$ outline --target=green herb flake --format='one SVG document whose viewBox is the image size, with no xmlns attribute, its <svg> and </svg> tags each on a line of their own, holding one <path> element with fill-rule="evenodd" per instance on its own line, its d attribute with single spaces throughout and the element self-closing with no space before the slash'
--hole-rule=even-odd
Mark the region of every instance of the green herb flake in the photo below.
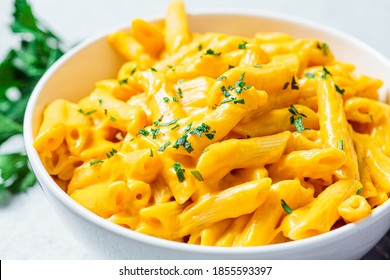
<svg viewBox="0 0 390 280">
<path fill-rule="evenodd" d="M 292 105 L 288 109 L 291 114 L 292 114 L 290 117 L 290 124 L 293 124 L 299 133 L 305 130 L 303 123 L 302 117 L 307 117 L 305 114 L 301 113 L 299 113 L 297 109 Z"/>
<path fill-rule="evenodd" d="M 328 56 L 329 50 L 329 48 L 327 44 L 326 43 L 322 43 L 322 44 L 319 42 L 317 42 L 317 48 L 320 50 L 322 50 L 324 56 Z"/>
<path fill-rule="evenodd" d="M 179 127 L 181 126 L 178 124 L 177 124 L 170 129 L 173 130 L 174 130 L 178 128 Z"/>
<path fill-rule="evenodd" d="M 238 100 L 234 100 L 233 103 L 236 104 L 245 104 L 245 100 L 244 99 L 240 99 Z"/>
<path fill-rule="evenodd" d="M 79 109 L 78 112 L 79 112 L 86 116 L 90 115 L 96 112 L 97 112 L 96 108 L 95 110 L 90 110 L 92 111 L 85 112 L 81 109 Z"/>
<path fill-rule="evenodd" d="M 169 126 L 175 124 L 179 119 L 180 118 L 176 118 L 172 120 L 167 123 L 160 123 L 159 126 L 164 127 L 165 126 Z"/>
<path fill-rule="evenodd" d="M 332 75 L 327 69 L 324 65 L 322 66 L 323 74 L 320 76 L 324 79 L 326 79 L 326 77 L 327 75 L 332 76 Z"/>
<path fill-rule="evenodd" d="M 255 64 L 254 67 L 257 68 L 262 68 L 264 66 L 260 64 Z"/>
<path fill-rule="evenodd" d="M 249 43 L 245 41 L 244 42 L 238 45 L 238 49 L 246 49 L 246 45 Z"/>
<path fill-rule="evenodd" d="M 184 79 L 180 79 L 179 81 L 178 79 L 178 84 L 182 84 L 184 81 Z"/>
<path fill-rule="evenodd" d="M 96 165 L 97 164 L 102 163 L 105 161 L 103 160 L 96 160 L 89 162 L 90 166 Z"/>
<path fill-rule="evenodd" d="M 311 79 L 315 78 L 315 74 L 314 74 L 310 72 L 306 72 L 305 75 L 307 77 Z"/>
<path fill-rule="evenodd" d="M 183 97 L 182 89 L 180 88 L 178 88 L 178 95 L 180 98 L 184 98 Z"/>
<path fill-rule="evenodd" d="M 160 131 L 160 128 L 155 128 L 157 129 L 152 128 L 151 130 L 152 138 L 155 139 L 156 139 Z"/>
<path fill-rule="evenodd" d="M 222 81 L 223 79 L 227 79 L 227 77 L 223 75 L 222 75 L 218 77 L 217 80 L 218 81 Z"/>
<path fill-rule="evenodd" d="M 234 65 L 228 65 L 228 70 L 229 70 L 235 67 Z"/>
<path fill-rule="evenodd" d="M 158 72 L 157 71 L 155 68 L 151 67 L 150 70 L 154 72 Z"/>
<path fill-rule="evenodd" d="M 102 106 L 103 102 L 103 100 L 101 99 L 99 99 L 99 105 Z"/>
<path fill-rule="evenodd" d="M 115 122 L 116 120 L 116 118 L 114 116 L 110 115 L 109 120 Z"/>
<path fill-rule="evenodd" d="M 369 112 L 364 113 L 367 114 L 370 118 L 371 122 L 375 122 L 374 121 L 372 114 Z"/>
<path fill-rule="evenodd" d="M 177 102 L 175 103 L 179 102 L 178 98 L 176 97 L 174 97 L 172 98 L 173 102 Z"/>
<path fill-rule="evenodd" d="M 198 46 L 198 51 L 202 51 L 203 50 L 203 46 L 204 45 L 200 44 Z"/>
<path fill-rule="evenodd" d="M 281 200 L 281 205 L 283 209 L 287 214 L 291 214 L 293 212 L 290 206 L 282 199 Z"/>
<path fill-rule="evenodd" d="M 137 70 L 135 66 L 130 73 L 130 75 L 133 75 L 136 71 Z"/>
<path fill-rule="evenodd" d="M 225 86 L 223 86 L 220 88 L 224 96 L 224 97 L 228 97 L 232 95 L 228 92 L 228 91 Z"/>
<path fill-rule="evenodd" d="M 221 54 L 221 52 L 218 52 L 218 53 L 211 49 L 207 49 L 207 51 L 203 54 L 214 56 L 220 56 Z"/>
<path fill-rule="evenodd" d="M 108 160 L 109 159 L 114 156 L 117 152 L 117 150 L 113 148 L 108 152 L 106 152 L 106 156 Z"/>
<path fill-rule="evenodd" d="M 183 182 L 185 179 L 184 172 L 185 174 L 185 169 L 182 169 L 180 164 L 181 163 L 177 162 L 175 163 L 174 163 L 173 167 L 179 181 L 179 182 Z"/>
<path fill-rule="evenodd" d="M 356 195 L 361 195 L 361 194 L 363 191 L 363 187 L 361 187 L 356 191 Z"/>
<path fill-rule="evenodd" d="M 164 116 L 165 115 L 161 115 L 157 120 L 152 123 L 157 126 L 158 126 L 162 120 Z"/>
<path fill-rule="evenodd" d="M 128 82 L 128 78 L 125 78 L 118 81 L 119 86 L 120 85 L 126 84 Z"/>
<path fill-rule="evenodd" d="M 185 127 L 184 133 L 181 137 L 177 139 L 173 148 L 177 149 L 181 146 L 189 153 L 190 153 L 194 150 L 190 142 L 187 141 L 189 131 L 191 130 L 192 124 L 191 122 L 186 128 Z"/>
<path fill-rule="evenodd" d="M 299 90 L 299 87 L 296 81 L 294 76 L 292 77 L 291 88 L 293 90 Z"/>
<path fill-rule="evenodd" d="M 200 181 L 204 181 L 204 180 L 201 174 L 198 170 L 191 170 L 190 173 L 194 176 L 196 180 Z"/>
<path fill-rule="evenodd" d="M 164 97 L 163 100 L 165 103 L 169 102 L 170 99 L 168 97 Z"/>
<path fill-rule="evenodd" d="M 341 89 L 338 85 L 335 84 L 335 89 L 339 94 L 343 95 L 345 91 L 345 89 Z"/>
<path fill-rule="evenodd" d="M 162 146 L 158 149 L 158 151 L 163 152 L 170 144 L 171 146 L 171 142 L 169 141 L 167 142 Z"/>
<path fill-rule="evenodd" d="M 154 156 L 153 151 L 150 147 L 150 155 L 148 156 L 153 157 Z"/>
<path fill-rule="evenodd" d="M 343 140 L 339 140 L 338 143 L 338 148 L 339 150 L 343 150 Z"/>
<path fill-rule="evenodd" d="M 140 134 L 144 136 L 147 136 L 151 133 L 144 128 L 146 127 L 142 128 L 143 129 L 139 130 L 138 134 Z"/>
</svg>

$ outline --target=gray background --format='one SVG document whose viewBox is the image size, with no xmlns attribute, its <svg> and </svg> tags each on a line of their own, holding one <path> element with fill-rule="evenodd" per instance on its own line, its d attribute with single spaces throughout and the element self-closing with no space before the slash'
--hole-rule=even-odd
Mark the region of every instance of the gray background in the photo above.
<svg viewBox="0 0 390 280">
<path fill-rule="evenodd" d="M 53 212 L 40 187 L 36 186 L 25 193 L 18 195 L 6 207 L 0 207 L 0 259 L 89 259 L 93 258 L 69 232 Z M 237 0 L 185 0 L 186 6 L 188 11 L 199 8 L 216 7 L 237 7 L 251 9 L 275 11 L 310 19 L 348 33 L 353 36 L 363 41 L 390 59 L 390 0 L 346 0 L 324 0 L 320 1 L 310 0 Z M 102 30 L 121 23 L 128 22 L 133 18 L 157 14 L 164 14 L 168 0 L 68 0 L 64 1 L 56 0 L 30 0 L 36 15 L 66 42 L 73 44 Z M 12 7 L 13 0 L 0 0 L 0 56 L 4 55 L 10 46 L 16 43 L 8 31 L 8 25 L 11 21 Z M 0 152 L 16 149 L 22 144 L 20 139 L 13 139 L 12 143 L 7 143 L 0 148 Z"/>
</svg>

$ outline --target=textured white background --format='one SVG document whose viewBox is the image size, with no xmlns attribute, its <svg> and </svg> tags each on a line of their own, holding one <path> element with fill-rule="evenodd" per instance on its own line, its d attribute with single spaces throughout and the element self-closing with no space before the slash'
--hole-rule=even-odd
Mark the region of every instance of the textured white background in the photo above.
<svg viewBox="0 0 390 280">
<path fill-rule="evenodd" d="M 69 232 L 53 212 L 40 187 L 36 186 L 25 193 L 18 195 L 6 207 L 0 207 L 0 259 L 94 259 Z M 235 7 L 251 9 L 276 11 L 313 20 L 346 32 L 363 41 L 390 59 L 390 0 L 325 0 L 321 1 L 309 0 L 202 0 L 185 0 L 188 11 L 199 8 L 214 7 Z M 73 44 L 106 28 L 125 22 L 129 22 L 132 18 L 164 13 L 168 0 L 69 0 L 65 1 L 55 0 L 30 0 L 36 15 L 66 42 Z M 13 0 L 0 0 L 0 56 L 4 55 L 8 48 L 16 43 L 11 37 L 8 28 L 11 18 Z M 1 147 L 0 152 L 10 149 L 9 144 L 8 147 Z"/>
</svg>

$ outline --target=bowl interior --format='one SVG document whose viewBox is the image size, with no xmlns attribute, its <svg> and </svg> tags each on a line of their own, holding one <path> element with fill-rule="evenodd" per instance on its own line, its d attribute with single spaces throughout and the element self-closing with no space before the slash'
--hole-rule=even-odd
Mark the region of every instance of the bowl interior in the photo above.
<svg viewBox="0 0 390 280">
<path fill-rule="evenodd" d="M 43 176 L 45 182 L 50 182 L 49 188 L 55 187 L 55 183 L 46 172 L 32 144 L 42 120 L 42 112 L 45 106 L 52 101 L 59 98 L 66 99 L 74 102 L 89 94 L 93 89 L 96 82 L 102 79 L 115 78 L 118 70 L 125 60 L 114 53 L 107 42 L 106 37 L 109 33 L 115 30 L 129 28 L 124 25 L 104 32 L 82 43 L 67 53 L 50 68 L 38 84 L 29 102 L 25 119 L 25 145 L 34 170 L 38 177 Z M 354 64 L 358 73 L 362 73 L 383 80 L 384 84 L 380 92 L 382 101 L 386 99 L 390 83 L 390 64 L 384 57 L 361 42 L 347 35 L 312 22 L 272 13 L 247 11 L 234 12 L 218 9 L 218 13 L 206 12 L 200 12 L 187 15 L 191 31 L 196 32 L 220 32 L 239 35 L 252 36 L 257 32 L 282 32 L 287 33 L 297 38 L 314 38 L 326 42 L 334 53 L 338 60 Z M 70 200 L 58 187 L 55 195 L 71 208 Z M 386 215 L 390 213 L 390 201 L 384 204 Z M 150 18 L 150 21 L 161 23 L 160 17 Z M 107 226 L 118 227 L 113 224 Z"/>
</svg>

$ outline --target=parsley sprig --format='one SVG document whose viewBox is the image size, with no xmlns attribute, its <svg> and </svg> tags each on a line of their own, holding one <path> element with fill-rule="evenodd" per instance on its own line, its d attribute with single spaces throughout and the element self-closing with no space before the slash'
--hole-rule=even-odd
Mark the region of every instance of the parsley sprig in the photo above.
<svg viewBox="0 0 390 280">
<path fill-rule="evenodd" d="M 35 17 L 29 3 L 25 0 L 14 0 L 14 6 L 13 21 L 10 26 L 12 33 L 18 38 L 19 45 L 9 51 L 3 60 L 0 64 L 0 145 L 13 136 L 22 134 L 23 119 L 26 106 L 31 93 L 35 85 L 48 68 L 66 51 L 61 40 Z M 11 198 L 10 194 L 22 192 L 33 186 L 36 181 L 35 177 L 29 168 L 27 156 L 22 151 L 15 153 L 2 153 L 0 156 L 0 200 L 4 197 Z M 16 92 L 17 98 L 8 98 L 11 91 Z"/>
</svg>

